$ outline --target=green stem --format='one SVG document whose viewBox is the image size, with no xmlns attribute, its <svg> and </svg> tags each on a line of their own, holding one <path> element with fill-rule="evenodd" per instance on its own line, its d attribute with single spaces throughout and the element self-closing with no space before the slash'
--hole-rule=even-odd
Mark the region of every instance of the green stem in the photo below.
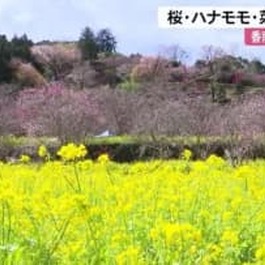
<svg viewBox="0 0 265 265">
<path fill-rule="evenodd" d="M 75 162 L 74 164 L 74 168 L 75 176 L 77 183 L 78 188 L 78 192 L 81 193 L 82 189 L 81 190 L 81 185 L 78 172 L 77 167 Z"/>
<path fill-rule="evenodd" d="M 6 245 L 5 244 L 5 209 L 3 201 L 2 203 L 2 246 Z"/>
</svg>

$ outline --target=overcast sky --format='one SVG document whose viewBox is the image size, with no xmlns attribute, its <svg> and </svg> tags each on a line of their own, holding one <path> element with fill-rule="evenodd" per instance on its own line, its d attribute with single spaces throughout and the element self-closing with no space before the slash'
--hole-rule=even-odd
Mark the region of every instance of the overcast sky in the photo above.
<svg viewBox="0 0 265 265">
<path fill-rule="evenodd" d="M 259 57 L 265 64 L 265 46 L 257 47 L 248 47 L 244 45 L 243 29 L 224 30 L 195 30 L 187 29 L 183 30 L 169 29 L 162 29 L 158 28 L 157 15 L 157 8 L 160 6 L 183 6 L 187 5 L 192 6 L 208 5 L 213 6 L 233 6 L 244 7 L 248 5 L 255 6 L 260 6 L 260 0 L 245 1 L 237 0 L 207 0 L 203 1 L 197 0 L 184 0 L 180 1 L 176 0 L 120 0 L 0 0 L 0 33 L 12 37 L 14 34 L 21 35 L 25 32 L 29 37 L 35 41 L 44 40 L 77 40 L 83 28 L 89 26 L 96 31 L 102 28 L 110 28 L 117 39 L 118 43 L 118 50 L 123 53 L 128 54 L 137 52 L 149 55 L 157 55 L 164 47 L 177 44 L 184 48 L 190 55 L 190 62 L 202 54 L 200 53 L 202 45 L 212 45 L 224 48 L 226 51 L 249 58 Z"/>
</svg>

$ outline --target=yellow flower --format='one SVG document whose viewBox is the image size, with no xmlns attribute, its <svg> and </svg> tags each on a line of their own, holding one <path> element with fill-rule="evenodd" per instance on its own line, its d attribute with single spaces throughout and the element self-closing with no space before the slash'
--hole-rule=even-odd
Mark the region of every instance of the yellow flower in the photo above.
<svg viewBox="0 0 265 265">
<path fill-rule="evenodd" d="M 186 149 L 182 152 L 182 158 L 185 160 L 190 160 L 192 156 L 192 152 L 190 150 Z"/>
<path fill-rule="evenodd" d="M 257 260 L 261 260 L 264 261 L 265 259 L 265 245 L 264 243 L 261 247 L 256 250 L 255 256 Z"/>
<path fill-rule="evenodd" d="M 80 145 L 79 146 L 73 143 L 70 143 L 66 145 L 61 147 L 59 151 L 57 153 L 63 160 L 70 161 L 80 159 L 85 157 L 87 153 L 86 147 L 83 145 L 82 144 Z"/>
<path fill-rule="evenodd" d="M 197 249 L 196 245 L 192 245 L 189 250 L 189 254 L 192 255 L 196 254 L 197 253 Z"/>
<path fill-rule="evenodd" d="M 97 160 L 99 162 L 103 164 L 104 164 L 110 161 L 109 155 L 107 154 L 103 154 L 99 156 Z"/>
<path fill-rule="evenodd" d="M 238 242 L 239 241 L 238 234 L 236 231 L 231 230 L 227 230 L 223 232 L 221 239 L 224 244 L 227 244 L 236 245 Z"/>
<path fill-rule="evenodd" d="M 42 145 L 41 145 L 38 150 L 38 153 L 39 157 L 44 158 L 50 157 L 49 156 L 49 154 L 47 149 L 46 146 Z"/>
<path fill-rule="evenodd" d="M 251 167 L 247 165 L 243 165 L 243 166 L 238 167 L 235 172 L 235 176 L 239 178 L 246 178 L 254 175 L 255 174 L 255 170 L 251 168 Z"/>
<path fill-rule="evenodd" d="M 88 160 L 80 161 L 78 162 L 77 165 L 81 170 L 87 170 L 91 168 L 93 164 L 92 160 L 86 159 Z"/>
<path fill-rule="evenodd" d="M 140 260 L 141 260 L 140 254 L 140 250 L 138 247 L 130 246 L 129 247 L 118 255 L 117 254 L 116 260 L 117 264 L 120 265 L 135 265 L 142 264 Z"/>
<path fill-rule="evenodd" d="M 222 254 L 223 250 L 222 247 L 216 244 L 211 244 L 207 246 L 207 249 L 208 253 L 203 257 L 201 265 L 202 263 L 202 265 L 219 264 L 217 263 Z"/>
<path fill-rule="evenodd" d="M 225 211 L 222 216 L 222 220 L 225 221 L 229 221 L 233 216 L 233 212 L 229 211 Z"/>
<path fill-rule="evenodd" d="M 211 166 L 221 167 L 225 165 L 226 163 L 226 161 L 222 158 L 215 155 L 211 155 L 207 158 L 206 163 Z"/>
<path fill-rule="evenodd" d="M 154 240 L 156 240 L 161 236 L 163 237 L 167 245 L 173 245 L 177 244 L 181 240 L 183 240 L 187 242 L 199 242 L 201 239 L 201 231 L 196 228 L 190 224 L 188 223 L 179 224 L 179 223 L 174 224 L 172 223 L 162 223 L 162 224 L 155 228 L 151 229 L 150 233 L 150 237 Z"/>
<path fill-rule="evenodd" d="M 21 155 L 19 161 L 22 163 L 26 163 L 30 162 L 30 157 L 27 155 Z"/>
</svg>

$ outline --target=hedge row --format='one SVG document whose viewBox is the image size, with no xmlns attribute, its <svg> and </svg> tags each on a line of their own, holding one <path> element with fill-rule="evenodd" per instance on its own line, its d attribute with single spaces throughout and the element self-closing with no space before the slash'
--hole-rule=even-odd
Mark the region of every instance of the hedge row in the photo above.
<svg viewBox="0 0 265 265">
<path fill-rule="evenodd" d="M 150 139 L 145 141 L 141 140 L 137 141 L 128 138 L 124 142 L 109 140 L 104 140 L 88 141 L 86 145 L 89 152 L 86 158 L 95 159 L 102 153 L 108 153 L 112 160 L 121 163 L 125 162 L 144 161 L 154 159 L 173 159 L 180 158 L 184 149 L 189 149 L 192 151 L 194 160 L 200 159 L 204 159 L 211 154 L 215 154 L 219 156 L 230 160 L 234 163 L 247 159 L 252 159 L 265 158 L 265 141 L 261 138 L 255 140 L 223 139 L 219 138 L 205 139 L 196 139 L 183 140 L 179 139 L 174 141 L 151 141 Z M 29 155 L 34 162 L 40 160 L 37 154 L 37 150 L 41 144 L 45 144 L 53 159 L 58 159 L 57 151 L 62 144 L 58 140 L 40 139 L 20 139 L 0 138 L 0 161 L 8 161 L 18 159 L 23 154 Z"/>
</svg>

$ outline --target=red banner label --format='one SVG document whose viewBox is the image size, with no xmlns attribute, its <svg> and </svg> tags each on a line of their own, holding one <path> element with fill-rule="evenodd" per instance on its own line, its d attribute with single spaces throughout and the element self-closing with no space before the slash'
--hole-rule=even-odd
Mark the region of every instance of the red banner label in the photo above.
<svg viewBox="0 0 265 265">
<path fill-rule="evenodd" d="M 246 28 L 244 31 L 245 44 L 247 45 L 260 46 L 265 45 L 265 28 Z"/>
</svg>

